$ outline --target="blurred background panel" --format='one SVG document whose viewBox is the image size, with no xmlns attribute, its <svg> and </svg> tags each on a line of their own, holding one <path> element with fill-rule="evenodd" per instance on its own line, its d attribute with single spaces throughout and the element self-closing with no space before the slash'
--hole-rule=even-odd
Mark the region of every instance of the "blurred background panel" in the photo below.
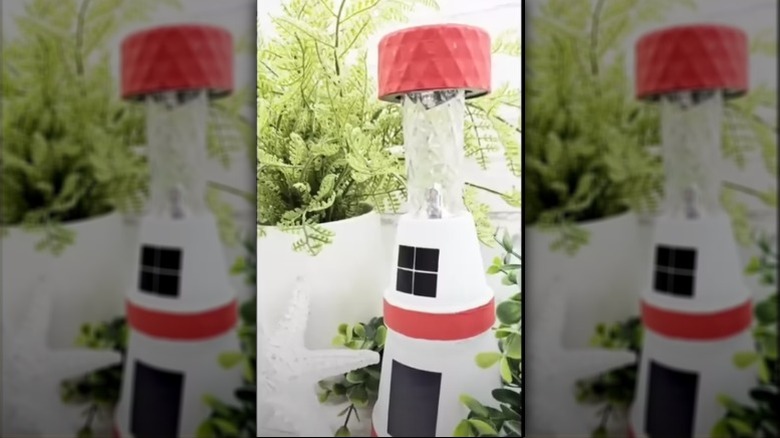
<svg viewBox="0 0 780 438">
<path fill-rule="evenodd" d="M 217 217 L 225 261 L 200 268 L 234 272 L 227 287 L 236 290 L 242 303 L 254 296 L 255 151 L 253 144 L 255 125 L 255 84 L 254 77 L 255 2 L 243 0 L 216 3 L 196 0 L 142 1 L 86 0 L 77 1 L 26 0 L 2 3 L 2 143 L 0 151 L 0 239 L 3 352 L 2 412 L 4 433 L 31 436 L 109 436 L 122 381 L 122 368 L 115 355 L 126 349 L 125 293 L 136 286 L 139 218 L 145 213 L 149 178 L 144 109 L 142 104 L 120 100 L 120 44 L 128 35 L 147 28 L 178 23 L 212 24 L 229 30 L 234 42 L 234 92 L 229 98 L 211 102 L 208 118 L 208 163 L 198 176 L 208 181 L 207 200 L 209 211 Z"/>
<path fill-rule="evenodd" d="M 639 296 L 645 288 L 652 259 L 653 226 L 660 211 L 664 182 L 659 108 L 635 98 L 635 45 L 641 36 L 660 27 L 694 23 L 724 24 L 743 29 L 749 40 L 749 94 L 727 103 L 722 135 L 723 163 L 714 171 L 721 184 L 721 202 L 730 217 L 741 264 L 748 269 L 741 280 L 750 289 L 757 304 L 757 312 L 776 303 L 775 275 L 763 273 L 777 268 L 773 261 L 777 238 L 777 2 L 761 0 L 736 3 L 716 0 L 666 1 L 597 0 L 588 1 L 526 0 L 525 106 L 523 195 L 527 349 L 529 353 L 527 397 L 528 433 L 541 435 L 626 436 L 628 411 L 633 401 L 637 367 L 632 355 L 641 350 L 642 326 L 639 317 Z M 760 414 L 748 422 L 749 436 L 759 436 L 769 418 Z M 777 366 L 771 350 L 763 363 L 753 371 Z M 735 431 L 719 424 L 717 433 L 735 437 Z M 745 419 L 724 411 L 724 417 L 739 424 Z M 750 408 L 762 413 L 763 405 L 754 400 Z M 774 325 L 771 319 L 757 318 L 756 323 Z M 564 315 L 553 322 L 541 315 Z M 776 389 L 776 373 L 766 383 Z"/>
</svg>

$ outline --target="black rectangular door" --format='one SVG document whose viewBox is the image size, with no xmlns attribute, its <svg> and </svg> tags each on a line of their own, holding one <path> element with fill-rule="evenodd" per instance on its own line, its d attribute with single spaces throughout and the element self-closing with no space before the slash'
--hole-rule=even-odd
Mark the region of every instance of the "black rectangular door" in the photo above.
<svg viewBox="0 0 780 438">
<path fill-rule="evenodd" d="M 388 412 L 388 434 L 393 437 L 436 437 L 436 431 L 442 373 L 425 371 L 407 366 L 393 359 L 392 365 Z"/>
<path fill-rule="evenodd" d="M 131 432 L 134 438 L 143 438 L 178 437 L 184 376 L 182 373 L 165 370 L 136 361 L 134 368 L 133 397 L 131 408 Z"/>
<path fill-rule="evenodd" d="M 698 377 L 697 373 L 669 367 L 654 361 L 650 361 L 648 390 L 645 419 L 645 431 L 650 438 L 692 438 L 694 427 L 698 386 Z"/>
</svg>

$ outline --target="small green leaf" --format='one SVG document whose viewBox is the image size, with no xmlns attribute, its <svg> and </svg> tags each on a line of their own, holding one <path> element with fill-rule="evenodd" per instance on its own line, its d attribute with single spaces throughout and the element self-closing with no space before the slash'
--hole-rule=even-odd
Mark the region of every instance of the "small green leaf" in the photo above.
<svg viewBox="0 0 780 438">
<path fill-rule="evenodd" d="M 591 434 L 591 438 L 608 438 L 608 435 L 607 430 L 605 426 L 601 425 L 594 429 L 592 433 Z"/>
<path fill-rule="evenodd" d="M 332 345 L 337 347 L 341 347 L 345 345 L 346 343 L 346 337 L 343 335 L 339 335 L 335 337 L 334 337 L 332 341 Z"/>
<path fill-rule="evenodd" d="M 356 336 L 361 339 L 365 339 L 366 335 L 366 331 L 364 326 L 362 325 L 364 324 L 357 324 L 353 329 L 355 336 Z"/>
<path fill-rule="evenodd" d="M 493 426 L 484 421 L 476 419 L 469 419 L 468 422 L 476 429 L 479 434 L 486 435 L 497 435 L 498 433 Z"/>
<path fill-rule="evenodd" d="M 347 392 L 347 396 L 350 402 L 355 405 L 355 407 L 361 408 L 367 406 L 368 402 L 368 396 L 367 392 L 365 388 L 361 386 L 355 386 L 350 388 Z"/>
<path fill-rule="evenodd" d="M 739 368 L 746 368 L 754 364 L 760 357 L 757 353 L 753 352 L 738 352 L 733 357 L 733 361 L 735 365 Z"/>
<path fill-rule="evenodd" d="M 502 357 L 500 363 L 500 373 L 503 380 L 509 384 L 512 380 L 512 374 L 509 362 L 507 357 Z"/>
<path fill-rule="evenodd" d="M 484 369 L 491 367 L 497 363 L 502 357 L 502 353 L 492 352 L 481 353 L 477 354 L 476 359 L 476 363 L 479 367 Z"/>
<path fill-rule="evenodd" d="M 461 420 L 456 427 L 453 433 L 453 437 L 469 437 L 473 436 L 472 429 L 470 424 L 468 420 Z"/>
<path fill-rule="evenodd" d="M 727 419 L 724 418 L 718 421 L 714 426 L 711 431 L 711 438 L 731 438 L 731 434 L 728 427 Z"/>
<path fill-rule="evenodd" d="M 343 335 L 341 336 L 346 336 L 347 331 L 349 327 L 349 325 L 345 323 L 343 323 L 338 326 L 338 334 Z"/>
<path fill-rule="evenodd" d="M 374 339 L 377 345 L 377 346 L 382 347 L 384 346 L 387 334 L 387 328 L 384 326 L 379 326 L 376 331 L 376 335 Z"/>
<path fill-rule="evenodd" d="M 519 323 L 521 318 L 521 303 L 514 301 L 505 301 L 498 305 L 497 310 L 497 316 L 502 324 L 511 325 Z"/>
<path fill-rule="evenodd" d="M 503 426 L 507 431 L 510 435 L 506 436 L 521 436 L 521 424 L 519 420 L 509 420 L 505 421 Z"/>
<path fill-rule="evenodd" d="M 240 432 L 237 426 L 229 421 L 219 418 L 214 418 L 210 421 L 212 421 L 213 426 L 228 436 L 239 436 Z"/>
<path fill-rule="evenodd" d="M 462 404 L 464 404 L 472 412 L 480 416 L 485 417 L 489 415 L 487 410 L 484 405 L 483 405 L 478 401 L 472 397 L 464 394 L 459 397 Z"/>
<path fill-rule="evenodd" d="M 726 421 L 728 421 L 728 426 L 735 430 L 738 434 L 746 436 L 753 436 L 754 434 L 753 428 L 747 423 L 739 419 L 731 418 Z"/>
<path fill-rule="evenodd" d="M 350 431 L 349 430 L 346 426 L 340 426 L 336 431 L 334 435 L 336 437 L 350 437 L 351 435 Z"/>
<path fill-rule="evenodd" d="M 218 359 L 221 367 L 228 369 L 232 368 L 239 364 L 244 358 L 243 353 L 239 352 L 227 352 L 220 354 Z"/>
<path fill-rule="evenodd" d="M 200 424 L 196 431 L 196 438 L 214 438 L 215 436 L 212 425 L 212 421 L 213 420 L 209 419 Z"/>
<path fill-rule="evenodd" d="M 520 360 L 522 357 L 522 339 L 520 335 L 516 334 L 510 334 L 504 341 L 504 350 L 508 358 Z"/>
<path fill-rule="evenodd" d="M 366 378 L 366 374 L 364 373 L 360 370 L 353 370 L 355 371 L 348 372 L 346 375 L 346 380 L 350 383 L 356 384 L 364 382 Z"/>
</svg>

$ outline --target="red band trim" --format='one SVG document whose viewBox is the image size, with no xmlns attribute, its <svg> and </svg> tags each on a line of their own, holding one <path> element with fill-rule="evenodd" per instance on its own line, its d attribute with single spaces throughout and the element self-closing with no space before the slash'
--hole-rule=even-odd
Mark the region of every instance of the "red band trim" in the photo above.
<svg viewBox="0 0 780 438">
<path fill-rule="evenodd" d="M 628 428 L 628 438 L 635 438 L 635 434 L 634 433 L 633 428 L 629 423 Z"/>
<path fill-rule="evenodd" d="M 117 426 L 115 424 L 113 427 L 113 438 L 121 438 L 121 435 L 119 431 Z"/>
<path fill-rule="evenodd" d="M 709 313 L 687 313 L 671 311 L 653 306 L 643 301 L 641 307 L 642 317 L 644 325 L 656 333 L 669 337 L 675 338 L 699 340 L 710 340 L 730 337 L 748 329 L 751 325 L 752 319 L 752 303 L 748 300 L 743 304 L 724 311 Z"/>
<path fill-rule="evenodd" d="M 449 314 L 433 314 L 403 309 L 384 301 L 384 320 L 387 327 L 410 338 L 442 341 L 467 339 L 478 335 L 490 329 L 495 322 L 495 312 L 494 299 L 491 299 L 487 304 L 464 312 Z"/>
<path fill-rule="evenodd" d="M 128 323 L 133 329 L 150 336 L 178 340 L 198 340 L 218 336 L 234 328 L 238 318 L 238 304 L 235 300 L 226 305 L 206 312 L 190 313 L 180 313 L 164 312 L 141 307 L 129 301 L 126 304 L 126 310 Z"/>
<path fill-rule="evenodd" d="M 373 437 L 378 437 L 378 436 L 372 424 L 371 428 L 371 432 L 370 436 Z"/>
</svg>

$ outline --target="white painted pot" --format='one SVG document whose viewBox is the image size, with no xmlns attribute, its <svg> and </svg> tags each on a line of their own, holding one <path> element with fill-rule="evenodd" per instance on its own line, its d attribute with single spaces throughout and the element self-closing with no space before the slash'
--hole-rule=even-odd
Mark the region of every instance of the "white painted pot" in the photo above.
<svg viewBox="0 0 780 438">
<path fill-rule="evenodd" d="M 590 241 L 572 257 L 561 251 L 552 251 L 549 246 L 558 236 L 554 233 L 543 232 L 532 226 L 526 230 L 525 249 L 523 264 L 526 284 L 524 292 L 532 301 L 535 293 L 546 290 L 555 279 L 565 286 L 567 296 L 566 325 L 563 331 L 563 346 L 570 348 L 587 346 L 597 324 L 601 322 L 616 322 L 639 314 L 639 294 L 643 286 L 646 257 L 651 228 L 640 226 L 637 216 L 631 212 L 600 220 L 583 223 L 579 225 L 590 233 Z"/>
<path fill-rule="evenodd" d="M 306 346 L 313 349 L 331 348 L 339 324 L 365 322 L 382 313 L 382 295 L 388 281 L 385 251 L 380 230 L 380 218 L 377 213 L 371 212 L 357 217 L 322 225 L 335 233 L 333 242 L 325 246 L 318 255 L 312 256 L 305 252 L 295 252 L 291 246 L 299 237 L 294 234 L 283 232 L 275 227 L 265 227 L 265 236 L 259 237 L 257 243 L 257 285 L 259 320 L 272 330 L 286 309 L 298 276 L 303 277 L 305 287 L 311 292 L 311 309 L 306 332 Z"/>
<path fill-rule="evenodd" d="M 34 287 L 44 289 L 54 296 L 54 311 L 49 329 L 49 341 L 53 347 L 72 347 L 80 326 L 85 322 L 97 322 L 115 317 L 122 314 L 122 297 L 124 292 L 127 242 L 122 216 L 116 213 L 65 224 L 65 228 L 75 232 L 75 242 L 57 256 L 45 251 L 35 251 L 35 245 L 43 236 L 39 233 L 33 233 L 12 227 L 8 234 L 0 239 L 2 247 L 2 292 L 3 316 L 9 323 L 8 327 L 14 327 L 25 314 L 30 303 L 30 289 Z"/>
</svg>

